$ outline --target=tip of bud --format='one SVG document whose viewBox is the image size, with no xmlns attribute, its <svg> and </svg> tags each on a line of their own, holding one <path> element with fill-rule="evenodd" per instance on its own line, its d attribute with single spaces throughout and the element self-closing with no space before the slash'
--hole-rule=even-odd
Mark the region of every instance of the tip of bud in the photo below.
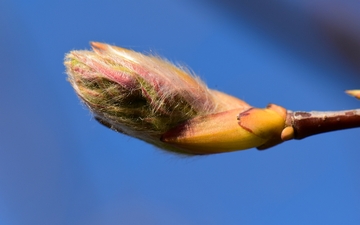
<svg viewBox="0 0 360 225">
<path fill-rule="evenodd" d="M 100 52 L 102 51 L 106 51 L 108 47 L 108 45 L 103 43 L 97 42 L 90 42 L 90 44 L 94 51 Z"/>
<path fill-rule="evenodd" d="M 346 90 L 348 91 L 344 91 L 351 96 L 356 97 L 354 98 L 360 99 L 360 90 Z"/>
</svg>

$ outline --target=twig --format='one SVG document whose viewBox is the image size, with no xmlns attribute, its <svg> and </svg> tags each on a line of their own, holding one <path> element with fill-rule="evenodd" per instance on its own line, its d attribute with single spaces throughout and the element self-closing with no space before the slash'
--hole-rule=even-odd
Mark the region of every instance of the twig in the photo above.
<svg viewBox="0 0 360 225">
<path fill-rule="evenodd" d="M 304 112 L 298 111 L 296 112 L 288 111 L 286 123 L 287 126 L 292 126 L 294 130 L 294 139 L 298 139 L 298 140 L 314 135 L 327 132 L 345 129 L 360 127 L 360 109 L 356 109 L 352 110 L 339 111 L 317 112 L 318 111 Z"/>
</svg>

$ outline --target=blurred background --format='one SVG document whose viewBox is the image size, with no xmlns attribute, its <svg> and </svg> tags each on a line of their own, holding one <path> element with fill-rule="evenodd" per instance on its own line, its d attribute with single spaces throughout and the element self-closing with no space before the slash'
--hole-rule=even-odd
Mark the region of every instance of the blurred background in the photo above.
<svg viewBox="0 0 360 225">
<path fill-rule="evenodd" d="M 89 49 L 89 41 L 99 41 L 149 53 L 155 53 L 188 66 L 213 88 L 232 94 L 257 107 L 264 107 L 269 103 L 275 103 L 293 110 L 342 110 L 360 107 L 360 102 L 344 94 L 344 90 L 360 88 L 360 2 L 348 0 L 311 0 L 293 1 L 275 0 L 241 1 L 229 0 L 153 0 L 88 1 L 2 0 L 0 4 L 0 69 L 1 73 L 0 102 L 0 225 L 44 224 L 94 225 L 107 224 L 187 225 L 248 224 L 360 224 L 360 171 L 359 130 L 355 129 L 313 136 L 301 141 L 291 141 L 265 151 L 249 150 L 217 155 L 185 158 L 170 154 L 135 139 L 114 132 L 98 124 L 76 96 L 66 78 L 63 64 L 64 54 L 75 49 Z"/>
</svg>

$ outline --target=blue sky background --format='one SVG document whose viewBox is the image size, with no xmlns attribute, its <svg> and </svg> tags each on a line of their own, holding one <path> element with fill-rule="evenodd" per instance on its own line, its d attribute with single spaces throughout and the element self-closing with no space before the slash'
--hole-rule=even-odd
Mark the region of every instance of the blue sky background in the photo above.
<svg viewBox="0 0 360 225">
<path fill-rule="evenodd" d="M 360 224 L 360 171 L 359 130 L 355 129 L 315 136 L 299 141 L 290 141 L 266 151 L 249 150 L 201 157 L 184 158 L 166 153 L 138 140 L 114 132 L 98 124 L 80 102 L 66 79 L 63 63 L 64 53 L 76 49 L 89 49 L 89 41 L 99 41 L 117 45 L 143 52 L 154 52 L 176 62 L 184 63 L 205 80 L 211 88 L 221 90 L 238 97 L 257 107 L 264 107 L 271 102 L 293 110 L 342 110 L 360 107 L 359 102 L 343 93 L 346 89 L 360 88 L 360 58 L 357 50 L 360 45 L 360 5 L 355 1 L 290 1 L 252 1 L 188 0 L 178 1 L 158 0 L 88 1 L 2 0 L 0 4 L 0 68 L 1 74 L 0 103 L 0 224 L 8 225 L 39 224 L 63 225 L 138 224 L 157 225 L 162 224 L 183 225 L 208 224 Z"/>
</svg>

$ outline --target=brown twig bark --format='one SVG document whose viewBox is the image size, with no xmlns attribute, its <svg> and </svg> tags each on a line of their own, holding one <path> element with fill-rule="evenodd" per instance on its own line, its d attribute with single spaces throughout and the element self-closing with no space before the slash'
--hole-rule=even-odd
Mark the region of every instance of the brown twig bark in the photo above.
<svg viewBox="0 0 360 225">
<path fill-rule="evenodd" d="M 315 111 L 307 112 L 302 112 L 300 111 L 296 112 L 288 111 L 286 123 L 286 126 L 292 126 L 294 130 L 294 139 L 302 139 L 314 135 L 327 132 L 345 129 L 360 127 L 360 109 L 356 109 L 352 110 L 338 111 L 319 112 Z"/>
</svg>

